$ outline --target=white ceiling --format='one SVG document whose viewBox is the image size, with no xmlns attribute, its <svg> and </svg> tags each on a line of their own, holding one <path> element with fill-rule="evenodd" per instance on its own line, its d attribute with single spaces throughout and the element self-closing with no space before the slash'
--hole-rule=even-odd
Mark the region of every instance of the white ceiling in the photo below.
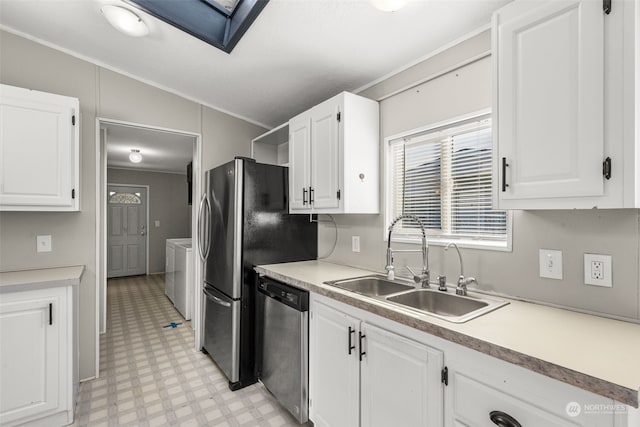
<svg viewBox="0 0 640 427">
<path fill-rule="evenodd" d="M 138 13 L 150 28 L 150 35 L 143 38 L 131 38 L 116 31 L 101 17 L 100 8 L 103 4 L 124 4 L 117 0 L 0 0 L 0 27 L 47 43 L 83 58 L 210 106 L 268 127 L 277 126 L 296 114 L 343 90 L 353 91 L 418 60 L 441 47 L 489 23 L 491 12 L 510 0 L 414 0 L 398 12 L 386 13 L 373 8 L 368 0 L 271 0 L 232 52 L 227 54 L 140 11 Z"/>
<path fill-rule="evenodd" d="M 123 168 L 150 171 L 186 174 L 186 166 L 192 160 L 194 136 L 190 136 L 156 130 L 109 123 L 100 125 L 106 130 L 107 162 L 107 167 Z M 137 164 L 130 162 L 129 157 L 132 149 L 139 149 L 143 158 L 142 162 Z"/>
</svg>

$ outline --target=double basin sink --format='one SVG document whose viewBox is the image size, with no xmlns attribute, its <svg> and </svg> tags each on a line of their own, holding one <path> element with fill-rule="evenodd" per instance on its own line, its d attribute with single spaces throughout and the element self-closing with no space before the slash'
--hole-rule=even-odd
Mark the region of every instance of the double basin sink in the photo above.
<svg viewBox="0 0 640 427">
<path fill-rule="evenodd" d="M 480 316 L 508 304 L 506 301 L 472 296 L 461 296 L 450 291 L 446 292 L 430 289 L 416 289 L 414 285 L 397 281 L 391 281 L 380 275 L 372 275 L 368 276 L 325 282 L 327 284 L 395 305 L 455 323 L 462 323 Z"/>
</svg>

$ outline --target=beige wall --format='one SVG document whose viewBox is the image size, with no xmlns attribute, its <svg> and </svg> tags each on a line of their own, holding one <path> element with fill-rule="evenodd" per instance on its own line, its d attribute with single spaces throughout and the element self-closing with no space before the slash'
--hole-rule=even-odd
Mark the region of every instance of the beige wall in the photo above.
<svg viewBox="0 0 640 427">
<path fill-rule="evenodd" d="M 149 274 L 165 272 L 165 240 L 171 238 L 178 238 L 191 237 L 191 212 L 192 206 L 188 206 L 188 192 L 186 175 L 122 169 L 116 169 L 108 168 L 107 173 L 107 182 L 111 184 L 136 184 L 149 186 L 149 222 L 148 226 L 149 246 Z M 154 223 L 155 220 L 160 221 L 160 226 L 156 227 Z"/>
<path fill-rule="evenodd" d="M 96 265 L 96 214 L 95 210 L 96 166 L 96 117 L 104 118 L 197 133 L 202 135 L 202 156 L 203 170 L 231 159 L 235 155 L 248 155 L 250 148 L 250 139 L 264 132 L 262 128 L 79 59 L 6 32 L 0 30 L 0 83 L 76 97 L 80 99 L 81 159 L 81 182 L 80 187 L 81 211 L 72 213 L 43 213 L 1 212 L 0 217 L 0 271 L 82 264 L 86 267 L 79 289 L 79 305 L 80 378 L 90 378 L 95 374 L 96 306 L 96 287 L 98 271 Z M 39 234 L 52 234 L 53 252 L 36 254 L 34 237 Z"/>
<path fill-rule="evenodd" d="M 477 277 L 480 289 L 528 299 L 640 321 L 639 253 L 639 211 L 635 209 L 618 210 L 513 211 L 513 252 L 508 252 L 468 249 L 462 249 L 466 275 Z M 446 70 L 460 62 L 461 58 L 476 58 L 490 49 L 488 31 L 471 40 L 455 47 L 453 52 L 445 52 L 391 79 L 366 90 L 361 94 L 381 101 L 381 159 L 384 159 L 383 142 L 385 137 L 489 107 L 491 103 L 491 61 L 489 56 L 436 78 L 439 70 Z M 380 215 L 336 215 L 339 232 L 336 249 L 328 259 L 337 263 L 355 265 L 383 272 L 385 264 L 384 217 Z M 601 288 L 583 284 L 583 253 L 597 253 L 613 255 L 613 288 Z M 460 272 L 456 251 L 444 252 L 441 246 L 431 246 L 430 259 L 432 277 L 444 273 L 453 284 Z M 543 279 L 539 277 L 538 252 L 541 248 L 563 250 L 564 280 Z M 319 253 L 324 254 L 333 243 L 334 233 L 331 225 L 321 224 Z M 418 266 L 422 263 L 419 254 L 404 255 L 399 253 L 394 261 L 398 272 L 405 265 Z M 351 252 L 351 238 L 355 234 L 361 238 L 361 253 Z M 428 81 L 391 96 L 387 96 L 408 85 L 410 81 L 421 82 Z"/>
</svg>

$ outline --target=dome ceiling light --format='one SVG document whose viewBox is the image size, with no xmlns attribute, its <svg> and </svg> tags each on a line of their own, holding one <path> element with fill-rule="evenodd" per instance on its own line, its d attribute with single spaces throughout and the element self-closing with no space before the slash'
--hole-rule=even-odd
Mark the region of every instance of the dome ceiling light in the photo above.
<svg viewBox="0 0 640 427">
<path fill-rule="evenodd" d="M 139 149 L 131 149 L 131 152 L 129 156 L 129 160 L 133 163 L 140 163 L 142 160 L 142 156 Z"/>
<path fill-rule="evenodd" d="M 393 12 L 397 11 L 403 7 L 407 4 L 408 0 L 371 0 L 372 5 L 378 9 L 385 12 Z"/>
<path fill-rule="evenodd" d="M 137 14 L 126 8 L 114 5 L 106 5 L 101 8 L 101 12 L 110 24 L 119 31 L 127 35 L 134 37 L 142 37 L 149 34 L 149 29 L 145 23 Z"/>
</svg>

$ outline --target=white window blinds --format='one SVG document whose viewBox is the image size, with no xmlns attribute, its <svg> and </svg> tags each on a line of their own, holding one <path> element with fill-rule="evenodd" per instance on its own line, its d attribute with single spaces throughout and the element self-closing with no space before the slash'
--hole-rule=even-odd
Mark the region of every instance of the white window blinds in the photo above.
<svg viewBox="0 0 640 427">
<path fill-rule="evenodd" d="M 389 152 L 391 184 L 390 211 L 393 218 L 399 215 L 414 215 L 420 218 L 429 230 L 429 234 L 450 238 L 481 240 L 507 240 L 507 219 L 505 211 L 492 210 L 491 201 L 492 179 L 492 145 L 490 116 L 480 117 L 389 141 Z M 405 221 L 398 224 L 396 229 L 399 234 L 414 234 L 418 227 L 415 223 Z"/>
</svg>

